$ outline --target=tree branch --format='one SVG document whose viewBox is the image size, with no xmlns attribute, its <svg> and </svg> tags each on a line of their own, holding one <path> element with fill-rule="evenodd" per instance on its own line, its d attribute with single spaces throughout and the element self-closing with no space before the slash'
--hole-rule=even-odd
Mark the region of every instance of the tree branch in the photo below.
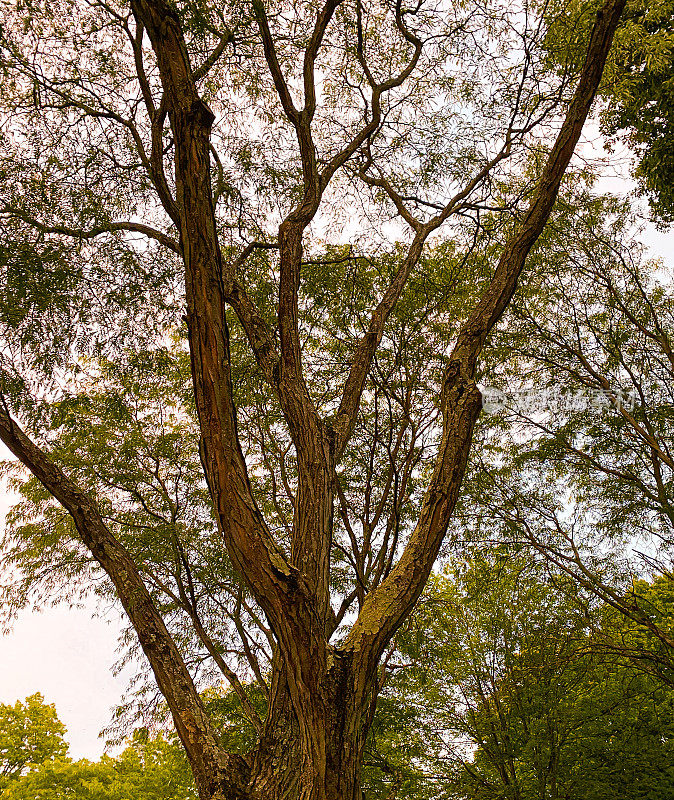
<svg viewBox="0 0 674 800">
<path fill-rule="evenodd" d="M 119 231 L 136 232 L 154 240 L 176 253 L 181 254 L 180 245 L 169 236 L 147 225 L 128 221 L 114 222 L 102 224 L 89 229 L 75 228 L 63 225 L 47 225 L 32 217 L 21 210 L 8 206 L 3 206 L 0 211 L 0 215 L 16 218 L 38 231 L 45 233 L 61 235 L 80 240 L 92 239 L 104 234 Z"/>
<path fill-rule="evenodd" d="M 221 37 L 217 45 L 201 66 L 194 70 L 192 79 L 196 82 L 204 78 L 220 58 L 226 49 L 227 45 L 234 42 L 234 35 L 232 31 L 226 31 Z"/>
<path fill-rule="evenodd" d="M 188 335 L 196 403 L 202 437 L 201 448 L 202 462 L 222 534 L 234 566 L 245 578 L 276 633 L 286 630 L 288 594 L 295 589 L 296 574 L 277 546 L 253 498 L 245 460 L 238 437 L 230 366 L 229 335 L 226 318 L 226 297 L 233 287 L 233 265 L 223 263 L 214 211 L 210 175 L 210 136 L 213 114 L 197 92 L 177 14 L 164 0 L 134 0 L 131 10 L 147 31 L 156 55 L 175 141 L 177 205 L 180 211 L 180 225 L 185 271 Z"/>
<path fill-rule="evenodd" d="M 3 400 L 0 410 L 0 438 L 9 449 L 33 474 L 70 514 L 82 540 L 99 564 L 111 578 L 121 602 L 138 636 L 140 644 L 150 663 L 158 685 L 167 701 L 178 732 L 198 776 L 204 784 L 227 786 L 232 798 L 243 798 L 242 790 L 245 762 L 239 757 L 228 756 L 220 747 L 188 670 L 151 598 L 134 562 L 127 551 L 106 526 L 95 502 L 75 485 L 25 433 L 11 417 Z"/>
<path fill-rule="evenodd" d="M 296 126 L 299 114 L 292 99 L 279 62 L 273 37 L 270 28 L 263 0 L 253 0 L 253 8 L 262 39 L 265 58 L 276 89 L 284 111 L 288 119 Z"/>
<path fill-rule="evenodd" d="M 477 359 L 488 335 L 507 307 L 530 250 L 541 232 L 551 212 L 564 174 L 579 138 L 598 86 L 625 0 L 608 0 L 598 12 L 576 91 L 540 179 L 533 199 L 521 224 L 505 246 L 492 280 L 461 329 L 444 376 L 440 402 L 443 415 L 443 434 L 433 474 L 426 493 L 418 522 L 398 563 L 377 589 L 370 593 L 344 645 L 344 649 L 360 655 L 356 664 L 367 672 L 373 669 L 376 661 L 417 600 L 429 576 L 458 497 L 469 453 L 473 428 L 481 407 L 481 397 L 474 381 Z"/>
<path fill-rule="evenodd" d="M 395 307 L 412 270 L 420 258 L 423 246 L 428 236 L 443 224 L 471 193 L 490 173 L 495 166 L 510 155 L 511 147 L 510 129 L 506 135 L 504 144 L 496 155 L 486 163 L 478 173 L 442 208 L 441 212 L 424 224 L 414 218 L 405 208 L 401 198 L 384 178 L 374 178 L 362 175 L 365 182 L 384 188 L 392 199 L 401 215 L 415 231 L 415 236 L 398 271 L 372 315 L 367 332 L 361 339 L 356 349 L 333 426 L 337 436 L 336 455 L 339 460 L 354 429 L 363 390 L 374 356 L 382 337 L 387 319 Z"/>
</svg>

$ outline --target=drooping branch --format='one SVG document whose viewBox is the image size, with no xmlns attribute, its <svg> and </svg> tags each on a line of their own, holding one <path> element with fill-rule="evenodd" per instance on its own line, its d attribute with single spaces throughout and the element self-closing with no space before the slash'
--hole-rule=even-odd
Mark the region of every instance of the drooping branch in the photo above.
<svg viewBox="0 0 674 800">
<path fill-rule="evenodd" d="M 612 40 L 626 0 L 607 0 L 598 13 L 575 94 L 538 183 L 534 197 L 524 218 L 512 238 L 506 243 L 492 280 L 460 331 L 444 376 L 440 401 L 443 417 L 443 434 L 433 474 L 426 493 L 418 522 L 399 561 L 378 589 L 370 593 L 345 643 L 345 648 L 360 654 L 359 665 L 367 671 L 373 670 L 376 661 L 417 600 L 428 578 L 457 500 L 469 453 L 473 428 L 481 407 L 481 397 L 474 380 L 477 360 L 487 337 L 502 315 L 511 298 L 529 252 L 542 230 L 552 210 L 563 177 L 579 138 L 601 78 Z"/>
<path fill-rule="evenodd" d="M 45 452 L 30 439 L 12 417 L 4 403 L 0 408 L 0 439 L 70 514 L 82 541 L 111 579 L 151 666 L 159 687 L 166 699 L 179 735 L 193 767 L 198 784 L 205 789 L 227 786 L 232 798 L 244 798 L 242 788 L 247 767 L 243 759 L 227 755 L 217 743 L 217 739 L 186 665 L 153 602 L 133 559 L 105 524 L 96 503 L 64 474 Z"/>
</svg>

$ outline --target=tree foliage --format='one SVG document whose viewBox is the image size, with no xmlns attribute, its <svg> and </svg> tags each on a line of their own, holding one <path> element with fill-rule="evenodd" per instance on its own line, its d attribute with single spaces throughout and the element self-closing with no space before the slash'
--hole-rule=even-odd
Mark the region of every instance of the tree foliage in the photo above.
<svg viewBox="0 0 674 800">
<path fill-rule="evenodd" d="M 543 562 L 533 562 L 521 551 L 502 548 L 487 555 L 478 551 L 460 567 L 435 579 L 403 634 L 399 636 L 400 656 L 386 692 L 426 725 L 425 750 L 420 758 L 406 760 L 407 769 L 414 767 L 415 782 L 401 783 L 391 796 L 399 799 L 432 796 L 456 800 L 481 800 L 496 797 L 530 800 L 536 798 L 593 800 L 614 795 L 627 798 L 667 798 L 673 788 L 674 698 L 672 689 L 639 668 L 621 651 L 607 650 L 607 640 L 623 640 L 626 635 L 639 635 L 639 627 L 602 605 L 600 630 L 588 623 L 587 608 L 577 583 L 564 576 L 547 574 Z M 661 580 L 641 589 L 655 595 L 672 613 L 668 583 Z"/>
<path fill-rule="evenodd" d="M 618 140 L 627 144 L 635 161 L 634 175 L 656 218 L 665 224 L 674 221 L 674 195 L 671 187 L 674 174 L 674 30 L 672 23 L 674 8 L 669 0 L 648 3 L 637 0 L 628 3 L 621 28 L 616 38 L 616 46 L 608 63 L 601 92 L 603 100 L 601 119 L 602 132 L 614 146 Z M 589 27 L 588 18 L 576 15 L 575 8 L 568 18 L 561 17 L 549 41 L 549 48 L 553 58 L 559 61 L 567 58 L 573 50 L 579 58 L 578 43 L 583 40 Z M 571 47 L 560 46 L 560 40 Z"/>
<path fill-rule="evenodd" d="M 633 9 L 622 35 L 609 92 L 607 92 L 608 104 L 603 121 L 605 132 L 614 135 L 626 130 L 629 144 L 637 154 L 636 176 L 656 215 L 666 222 L 674 222 L 674 196 L 671 189 L 674 169 L 674 30 L 672 23 L 674 9 L 668 2 L 651 4 L 639 4 Z"/>
<path fill-rule="evenodd" d="M 0 704 L 0 790 L 4 789 L 28 771 L 45 762 L 52 761 L 66 755 L 67 745 L 64 738 L 65 728 L 58 718 L 54 706 L 45 704 L 40 694 L 35 694 L 26 698 L 24 702 L 17 701 L 14 705 Z"/>
<path fill-rule="evenodd" d="M 454 530 L 457 544 L 467 539 L 526 543 L 578 580 L 583 587 L 642 626 L 652 645 L 648 651 L 661 676 L 670 681 L 673 647 L 666 612 L 640 593 L 637 578 L 654 574 L 671 575 L 672 551 L 672 321 L 671 278 L 665 265 L 647 261 L 635 242 L 638 232 L 625 204 L 594 196 L 583 188 L 572 203 L 560 208 L 536 256 L 537 266 L 513 303 L 509 319 L 500 332 L 483 380 L 495 387 L 497 403 L 482 420 L 479 442 Z"/>
<path fill-rule="evenodd" d="M 64 727 L 58 719 L 53 706 L 44 704 L 40 695 L 34 695 L 13 706 L 2 706 L 2 758 L 11 768 L 4 770 L 0 793 L 3 800 L 63 800 L 74 797 L 80 800 L 191 800 L 197 797 L 192 776 L 184 753 L 175 738 L 160 734 L 150 735 L 146 729 L 137 729 L 123 751 L 116 757 L 105 755 L 96 763 L 85 759 L 74 761 L 67 757 L 67 744 L 63 737 Z"/>
</svg>

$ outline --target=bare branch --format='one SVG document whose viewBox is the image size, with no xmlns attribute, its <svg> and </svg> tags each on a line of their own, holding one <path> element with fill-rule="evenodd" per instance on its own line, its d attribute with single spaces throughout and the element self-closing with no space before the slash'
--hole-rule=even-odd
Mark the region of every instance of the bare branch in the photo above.
<svg viewBox="0 0 674 800">
<path fill-rule="evenodd" d="M 253 0 L 253 9 L 257 20 L 263 43 L 264 54 L 275 86 L 284 111 L 289 120 L 296 126 L 300 114 L 294 104 L 279 62 L 273 36 L 271 32 L 263 0 Z"/>
<path fill-rule="evenodd" d="M 20 209 L 4 205 L 0 211 L 0 216 L 4 216 L 19 219 L 38 231 L 44 233 L 61 235 L 80 240 L 92 239 L 105 234 L 119 231 L 123 231 L 139 233 L 158 242 L 168 249 L 178 254 L 182 253 L 179 244 L 172 238 L 148 225 L 128 221 L 114 222 L 102 224 L 89 229 L 74 228 L 67 226 L 44 224 L 28 215 Z"/>
<path fill-rule="evenodd" d="M 234 35 L 232 31 L 226 31 L 221 37 L 217 45 L 212 52 L 200 67 L 196 68 L 193 72 L 193 78 L 196 83 L 208 74 L 208 73 L 221 57 L 228 45 L 234 42 Z"/>
</svg>

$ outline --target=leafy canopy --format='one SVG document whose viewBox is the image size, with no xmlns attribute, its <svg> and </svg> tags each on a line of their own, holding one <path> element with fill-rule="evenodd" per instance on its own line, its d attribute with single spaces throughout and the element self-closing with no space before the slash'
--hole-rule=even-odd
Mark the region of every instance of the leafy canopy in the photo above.
<svg viewBox="0 0 674 800">
<path fill-rule="evenodd" d="M 0 704 L 0 791 L 29 771 L 46 762 L 55 760 L 66 756 L 68 747 L 64 738 L 65 728 L 58 718 L 54 705 L 45 704 L 40 694 L 35 694 L 26 698 L 24 702 L 17 701 L 14 705 Z"/>
</svg>

